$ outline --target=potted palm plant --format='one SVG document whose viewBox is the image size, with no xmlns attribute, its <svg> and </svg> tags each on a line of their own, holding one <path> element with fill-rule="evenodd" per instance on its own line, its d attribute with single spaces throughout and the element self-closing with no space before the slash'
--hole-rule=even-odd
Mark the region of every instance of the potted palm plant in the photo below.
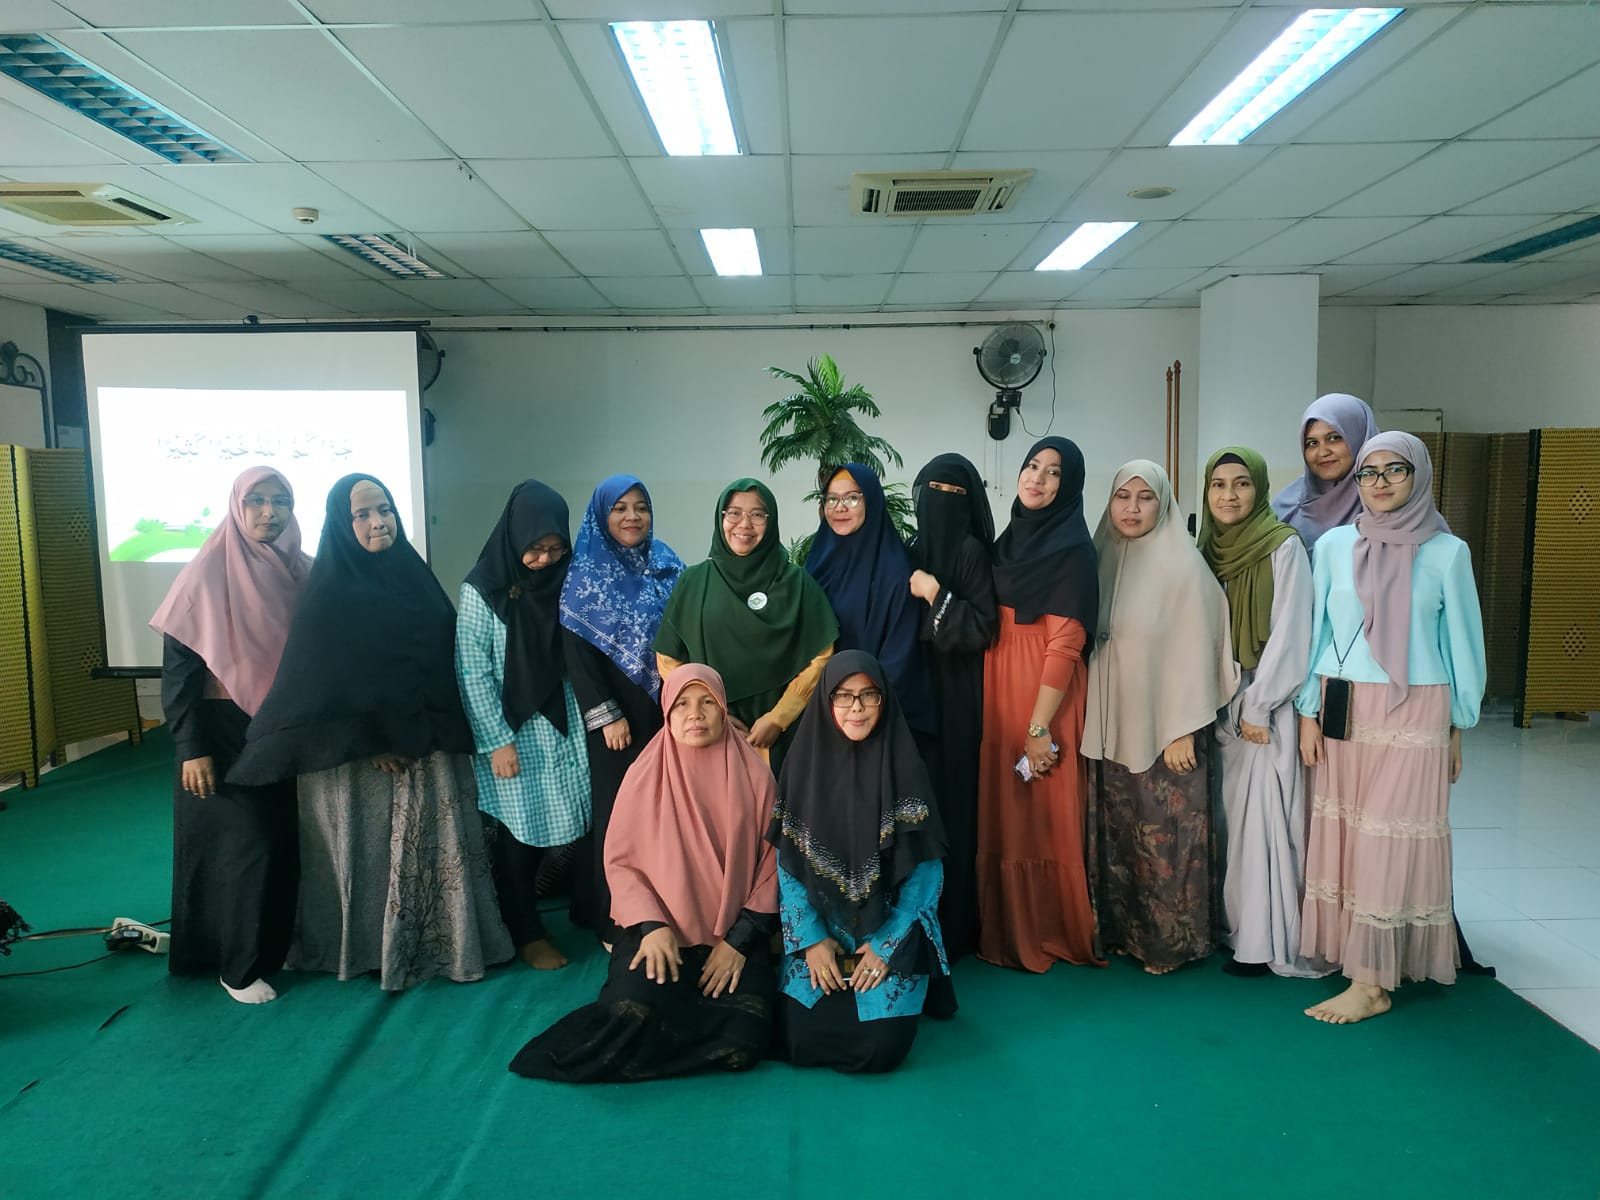
<svg viewBox="0 0 1600 1200">
<path fill-rule="evenodd" d="M 765 368 L 771 375 L 795 385 L 798 390 L 762 410 L 767 423 L 760 436 L 762 464 L 772 473 L 791 463 L 808 461 L 816 464 L 816 485 L 804 499 L 819 504 L 828 480 L 844 463 L 857 462 L 870 467 L 882 477 L 888 463 L 902 467 L 903 458 L 887 440 L 862 430 L 856 415 L 876 420 L 882 413 L 871 395 L 859 384 L 847 385 L 834 359 L 825 353 L 808 361 L 804 375 L 774 366 Z M 886 508 L 903 539 L 911 534 L 912 501 L 902 483 L 885 485 Z M 809 533 L 791 542 L 790 553 L 796 563 L 803 563 L 813 537 Z"/>
</svg>

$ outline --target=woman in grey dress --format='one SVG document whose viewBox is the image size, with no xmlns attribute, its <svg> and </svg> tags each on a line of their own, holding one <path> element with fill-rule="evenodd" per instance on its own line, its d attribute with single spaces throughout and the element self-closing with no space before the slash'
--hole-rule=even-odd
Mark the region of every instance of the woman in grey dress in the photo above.
<svg viewBox="0 0 1600 1200">
<path fill-rule="evenodd" d="M 379 481 L 357 474 L 339 480 L 329 494 L 320 545 L 271 690 L 249 726 L 246 747 L 228 779 L 250 785 L 299 776 L 302 877 L 296 935 L 288 964 L 297 969 L 334 972 L 343 980 L 376 970 L 384 990 L 397 991 L 434 975 L 464 981 L 482 978 L 486 965 L 509 960 L 514 948 L 499 916 L 480 822 L 471 756 L 474 746 L 453 673 L 455 611 L 431 571 L 407 540 L 391 496 Z"/>
</svg>

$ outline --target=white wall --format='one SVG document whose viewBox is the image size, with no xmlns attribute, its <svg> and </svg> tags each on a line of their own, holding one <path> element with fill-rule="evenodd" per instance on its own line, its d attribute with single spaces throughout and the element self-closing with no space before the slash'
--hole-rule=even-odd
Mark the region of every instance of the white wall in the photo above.
<svg viewBox="0 0 1600 1200">
<path fill-rule="evenodd" d="M 783 318 L 746 328 L 680 329 L 666 323 L 575 332 L 434 330 L 446 358 L 439 381 L 424 398 L 439 422 L 428 458 L 434 569 L 452 590 L 469 568 L 513 484 L 527 476 L 540 478 L 567 496 L 576 526 L 595 482 L 609 474 L 628 470 L 646 479 L 656 503 L 658 532 L 690 563 L 704 558 L 713 532 L 712 508 L 722 485 L 743 474 L 766 477 L 758 459 L 762 409 L 789 390 L 763 370 L 769 363 L 800 371 L 809 356 L 832 353 L 849 382 L 863 383 L 884 411 L 874 430 L 902 452 L 906 466 L 888 477 L 909 482 L 927 459 L 948 450 L 966 454 L 986 473 L 998 524 L 1004 524 L 1020 463 L 1032 439 L 1014 418 L 1010 440 L 996 444 L 985 434 L 985 416 L 994 392 L 977 374 L 971 352 L 991 327 L 875 328 L 873 318 Z M 1185 429 L 1192 431 L 1198 384 L 1198 310 L 1061 311 L 1055 314 L 1056 432 L 1077 440 L 1087 459 L 1086 509 L 1091 526 L 1099 518 L 1115 468 L 1131 458 L 1163 456 L 1166 367 L 1176 358 L 1184 362 Z M 775 481 L 786 541 L 814 528 L 817 517 L 799 504 L 811 483 L 808 470 L 792 466 Z M 1036 433 L 1049 424 L 1051 373 L 1050 362 L 1023 395 L 1022 416 Z M 962 313 L 947 320 L 1007 319 L 1009 315 Z M 850 329 L 807 329 L 812 324 L 850 323 Z M 1018 316 L 1041 321 L 1051 314 L 1029 313 Z M 940 320 L 896 314 L 894 320 Z"/>
</svg>

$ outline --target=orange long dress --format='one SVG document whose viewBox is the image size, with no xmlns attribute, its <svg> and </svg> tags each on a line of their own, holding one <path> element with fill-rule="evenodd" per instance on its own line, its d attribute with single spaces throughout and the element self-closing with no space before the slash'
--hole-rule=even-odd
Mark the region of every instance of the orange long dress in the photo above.
<svg viewBox="0 0 1600 1200">
<path fill-rule="evenodd" d="M 1103 966 L 1094 953 L 1094 923 L 1085 870 L 1084 819 L 1089 788 L 1087 767 L 1079 752 L 1084 724 L 1087 673 L 1083 655 L 1085 630 L 1077 620 L 1046 614 L 1033 624 L 1018 625 L 1012 608 L 1001 606 L 999 638 L 986 654 L 982 741 L 980 750 L 977 872 L 980 933 L 978 957 L 995 964 L 1043 973 L 1056 961 Z M 1059 749 L 1059 763 L 1048 775 L 1024 784 L 1013 769 L 1025 749 L 1026 733 L 1041 684 L 1060 689 L 1066 694 L 1049 729 Z"/>
</svg>

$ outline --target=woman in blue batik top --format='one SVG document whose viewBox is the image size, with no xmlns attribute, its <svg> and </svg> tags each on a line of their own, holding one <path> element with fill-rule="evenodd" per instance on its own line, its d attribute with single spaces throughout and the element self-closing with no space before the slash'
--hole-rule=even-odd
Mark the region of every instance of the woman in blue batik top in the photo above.
<svg viewBox="0 0 1600 1200">
<path fill-rule="evenodd" d="M 926 769 L 878 661 L 863 651 L 845 651 L 831 658 L 808 705 L 780 775 L 776 811 L 768 837 L 778 849 L 780 899 L 785 959 L 781 974 L 789 1057 L 796 1066 L 826 1066 L 842 1072 L 883 1072 L 896 1068 L 911 1049 L 932 976 L 949 974 L 937 917 L 945 844 Z"/>
</svg>

